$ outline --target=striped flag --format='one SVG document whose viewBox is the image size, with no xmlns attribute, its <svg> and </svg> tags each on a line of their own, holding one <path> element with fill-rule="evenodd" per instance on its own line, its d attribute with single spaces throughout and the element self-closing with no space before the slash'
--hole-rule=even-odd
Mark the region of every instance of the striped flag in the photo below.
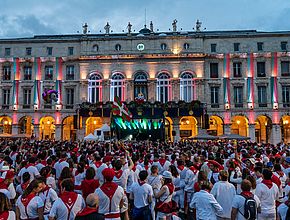
<svg viewBox="0 0 290 220">
<path fill-rule="evenodd" d="M 115 95 L 113 104 L 112 109 L 113 116 L 114 115 L 119 116 L 123 118 L 123 120 L 128 121 L 130 121 L 132 117 L 132 114 L 131 113 L 124 103 L 120 101 L 120 99 L 117 95 L 116 97 Z"/>
</svg>

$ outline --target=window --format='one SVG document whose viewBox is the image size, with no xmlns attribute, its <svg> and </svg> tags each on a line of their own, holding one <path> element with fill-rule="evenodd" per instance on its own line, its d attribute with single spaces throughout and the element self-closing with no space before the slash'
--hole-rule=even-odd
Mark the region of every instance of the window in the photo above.
<svg viewBox="0 0 290 220">
<path fill-rule="evenodd" d="M 282 97 L 283 107 L 290 107 L 290 86 L 282 86 Z"/>
<path fill-rule="evenodd" d="M 263 51 L 264 47 L 264 43 L 262 42 L 257 42 L 257 50 L 259 51 Z"/>
<path fill-rule="evenodd" d="M 26 109 L 30 108 L 31 102 L 31 89 L 23 89 L 23 95 L 24 93 L 23 100 L 23 108 Z"/>
<path fill-rule="evenodd" d="M 282 52 L 283 51 L 287 51 L 287 42 L 284 41 L 280 43 L 282 44 L 280 45 L 281 47 Z"/>
<path fill-rule="evenodd" d="M 47 55 L 50 56 L 52 55 L 53 47 L 47 47 Z"/>
<path fill-rule="evenodd" d="M 10 56 L 11 54 L 11 48 L 5 48 L 4 56 L 5 55 L 6 56 Z"/>
<path fill-rule="evenodd" d="M 194 77 L 192 73 L 186 72 L 181 75 L 180 84 L 180 99 L 185 101 L 187 102 L 191 102 L 194 98 Z"/>
<path fill-rule="evenodd" d="M 167 45 L 164 43 L 163 43 L 160 45 L 161 49 L 162 50 L 166 50 L 167 49 Z"/>
<path fill-rule="evenodd" d="M 25 66 L 24 69 L 24 80 L 32 80 L 32 67 L 30 66 Z"/>
<path fill-rule="evenodd" d="M 146 73 L 142 72 L 140 72 L 135 74 L 134 83 L 134 96 L 135 98 L 138 97 L 139 94 L 143 94 L 144 97 L 147 101 L 148 99 L 148 84 L 147 77 Z"/>
<path fill-rule="evenodd" d="M 234 43 L 234 51 L 236 52 L 240 51 L 240 43 Z"/>
<path fill-rule="evenodd" d="M 165 103 L 169 101 L 170 83 L 170 78 L 169 74 L 165 73 L 161 73 L 158 75 L 157 82 L 157 101 L 159 101 Z"/>
<path fill-rule="evenodd" d="M 115 50 L 118 51 L 122 50 L 121 49 L 121 45 L 120 44 L 116 44 L 115 46 Z"/>
<path fill-rule="evenodd" d="M 3 66 L 3 78 L 4 82 L 6 80 L 11 80 L 11 66 Z"/>
<path fill-rule="evenodd" d="M 238 87 L 234 87 L 234 99 L 235 107 L 237 108 L 239 108 L 243 107 L 243 87 L 241 86 L 236 86 Z"/>
<path fill-rule="evenodd" d="M 189 48 L 189 43 L 184 43 L 183 48 L 186 50 L 190 49 Z"/>
<path fill-rule="evenodd" d="M 44 79 L 47 80 L 53 80 L 53 66 L 45 66 L 45 75 Z"/>
<path fill-rule="evenodd" d="M 66 109 L 73 109 L 74 103 L 74 88 L 67 88 L 66 91 Z"/>
<path fill-rule="evenodd" d="M 102 79 L 100 75 L 98 74 L 93 74 L 89 77 L 88 84 L 88 101 L 91 103 L 96 103 L 102 101 Z"/>
<path fill-rule="evenodd" d="M 257 62 L 257 76 L 260 77 L 266 77 L 265 68 L 265 62 Z"/>
<path fill-rule="evenodd" d="M 210 63 L 210 78 L 218 78 L 218 63 Z"/>
<path fill-rule="evenodd" d="M 290 72 L 289 68 L 290 66 L 289 65 L 289 61 L 281 61 L 281 76 L 290 76 Z"/>
<path fill-rule="evenodd" d="M 7 109 L 9 108 L 10 102 L 10 89 L 3 89 L 3 97 L 2 108 Z"/>
<path fill-rule="evenodd" d="M 68 55 L 73 55 L 74 53 L 74 47 L 68 47 Z"/>
<path fill-rule="evenodd" d="M 94 46 L 93 44 L 92 50 L 93 52 L 97 52 L 99 49 L 99 47 L 96 43 Z"/>
<path fill-rule="evenodd" d="M 219 108 L 219 87 L 212 87 L 210 88 L 211 92 L 211 107 L 214 108 Z"/>
<path fill-rule="evenodd" d="M 31 56 L 32 52 L 32 48 L 31 47 L 27 47 L 26 50 L 26 54 L 27 56 Z"/>
<path fill-rule="evenodd" d="M 211 44 L 211 52 L 213 53 L 217 52 L 216 51 L 217 44 Z"/>
<path fill-rule="evenodd" d="M 267 87 L 265 86 L 258 86 L 258 101 L 259 107 L 267 107 Z"/>
<path fill-rule="evenodd" d="M 121 101 L 123 101 L 125 100 L 124 87 L 125 79 L 124 75 L 120 73 L 117 73 L 113 75 L 111 81 L 111 88 L 110 97 L 110 101 L 113 101 L 115 96 L 117 96 L 119 97 Z"/>
<path fill-rule="evenodd" d="M 240 62 L 234 62 L 233 65 L 233 71 L 234 77 L 242 77 L 242 63 Z"/>
<path fill-rule="evenodd" d="M 75 72 L 75 70 L 74 65 L 68 65 L 66 68 L 66 80 L 74 80 Z"/>
</svg>

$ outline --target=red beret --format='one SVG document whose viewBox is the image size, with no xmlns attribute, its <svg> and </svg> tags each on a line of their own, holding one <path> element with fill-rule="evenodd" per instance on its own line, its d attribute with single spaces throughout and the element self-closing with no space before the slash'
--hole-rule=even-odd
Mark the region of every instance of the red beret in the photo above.
<svg viewBox="0 0 290 220">
<path fill-rule="evenodd" d="M 102 174 L 104 177 L 106 181 L 112 181 L 115 175 L 115 173 L 114 169 L 109 168 L 105 168 L 102 172 Z"/>
</svg>

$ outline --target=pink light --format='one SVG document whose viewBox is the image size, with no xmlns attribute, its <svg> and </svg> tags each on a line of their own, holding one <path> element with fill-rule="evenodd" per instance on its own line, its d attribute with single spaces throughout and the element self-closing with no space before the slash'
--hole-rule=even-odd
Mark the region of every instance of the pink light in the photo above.
<svg viewBox="0 0 290 220">
<path fill-rule="evenodd" d="M 61 122 L 60 112 L 56 112 L 55 114 L 56 118 L 56 123 L 57 125 L 62 123 Z"/>
<path fill-rule="evenodd" d="M 102 101 L 102 86 L 100 86 L 100 94 L 99 97 L 100 95 L 99 99 L 101 103 Z M 101 84 L 102 84 L 102 83 L 101 82 Z"/>
<path fill-rule="evenodd" d="M 254 124 L 255 122 L 255 113 L 253 111 L 249 111 L 249 124 Z"/>
<path fill-rule="evenodd" d="M 225 111 L 224 114 L 224 124 L 230 124 L 231 123 L 230 112 L 229 111 Z"/>
<path fill-rule="evenodd" d="M 38 125 L 39 123 L 39 113 L 36 112 L 33 114 L 34 124 Z"/>
<path fill-rule="evenodd" d="M 13 112 L 12 121 L 13 119 L 12 123 L 14 124 L 18 124 L 18 119 L 16 111 L 14 114 Z"/>
<path fill-rule="evenodd" d="M 280 122 L 279 117 L 279 112 L 278 111 L 274 111 L 273 114 L 273 123 L 275 124 L 279 124 L 279 120 Z"/>
</svg>

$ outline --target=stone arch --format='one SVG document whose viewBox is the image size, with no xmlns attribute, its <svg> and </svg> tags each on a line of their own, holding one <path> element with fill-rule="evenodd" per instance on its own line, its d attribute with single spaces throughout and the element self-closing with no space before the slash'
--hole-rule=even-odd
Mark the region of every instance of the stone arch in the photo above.
<svg viewBox="0 0 290 220">
<path fill-rule="evenodd" d="M 96 75 L 98 75 L 102 78 L 100 79 L 104 79 L 104 77 L 102 73 L 98 71 L 94 70 L 95 71 L 90 71 L 87 75 L 87 80 L 89 80 L 91 76 Z"/>
<path fill-rule="evenodd" d="M 160 75 L 165 73 L 166 74 L 170 77 L 168 78 L 173 78 L 173 77 L 172 73 L 167 70 L 161 70 L 157 72 L 155 78 L 159 78 Z"/>
<path fill-rule="evenodd" d="M 2 115 L 4 116 L 0 116 L 0 134 L 12 134 L 12 118 L 6 115 Z"/>
<path fill-rule="evenodd" d="M 75 140 L 76 138 L 76 131 L 74 127 L 74 116 L 65 116 L 67 117 L 63 118 L 62 123 L 62 140 Z"/>
<path fill-rule="evenodd" d="M 261 143 L 259 142 L 265 143 L 269 143 L 271 135 L 272 129 L 272 121 L 270 117 L 266 115 L 258 115 L 255 121 L 255 134 L 256 142 Z"/>
<path fill-rule="evenodd" d="M 54 139 L 55 137 L 55 118 L 52 116 L 43 116 L 39 121 L 39 137 L 41 140 L 50 139 Z"/>
<path fill-rule="evenodd" d="M 33 134 L 34 128 L 32 121 L 32 116 L 26 115 L 28 116 L 23 116 L 19 119 L 18 124 L 18 134 L 27 134 L 31 136 Z"/>
<path fill-rule="evenodd" d="M 249 133 L 249 121 L 247 117 L 243 115 L 236 115 L 232 117 L 231 122 L 232 122 L 231 127 L 231 133 L 233 134 L 237 134 L 239 135 L 248 137 Z"/>
<path fill-rule="evenodd" d="M 180 137 L 183 138 L 192 136 L 196 136 L 198 134 L 198 130 L 197 126 L 198 122 L 196 118 L 192 116 L 185 116 L 181 118 L 179 122 L 180 126 Z"/>
<path fill-rule="evenodd" d="M 224 130 L 223 125 L 224 124 L 223 120 L 220 116 L 216 115 L 212 115 L 211 117 L 210 115 L 209 122 L 209 129 L 207 130 L 210 135 L 219 136 L 223 135 L 224 134 Z"/>
<path fill-rule="evenodd" d="M 88 119 L 87 117 L 86 124 L 86 136 L 90 134 L 94 134 L 94 131 L 99 128 L 102 127 L 103 123 L 103 119 L 100 117 L 89 117 Z"/>
<path fill-rule="evenodd" d="M 182 75 L 186 73 L 188 73 L 192 74 L 193 78 L 196 78 L 197 76 L 195 72 L 191 70 L 184 70 L 180 72 L 179 77 L 180 78 L 182 78 Z"/>
<path fill-rule="evenodd" d="M 290 115 L 283 115 L 280 120 L 280 124 L 281 130 L 282 139 L 284 142 L 285 143 L 290 143 Z"/>
</svg>

